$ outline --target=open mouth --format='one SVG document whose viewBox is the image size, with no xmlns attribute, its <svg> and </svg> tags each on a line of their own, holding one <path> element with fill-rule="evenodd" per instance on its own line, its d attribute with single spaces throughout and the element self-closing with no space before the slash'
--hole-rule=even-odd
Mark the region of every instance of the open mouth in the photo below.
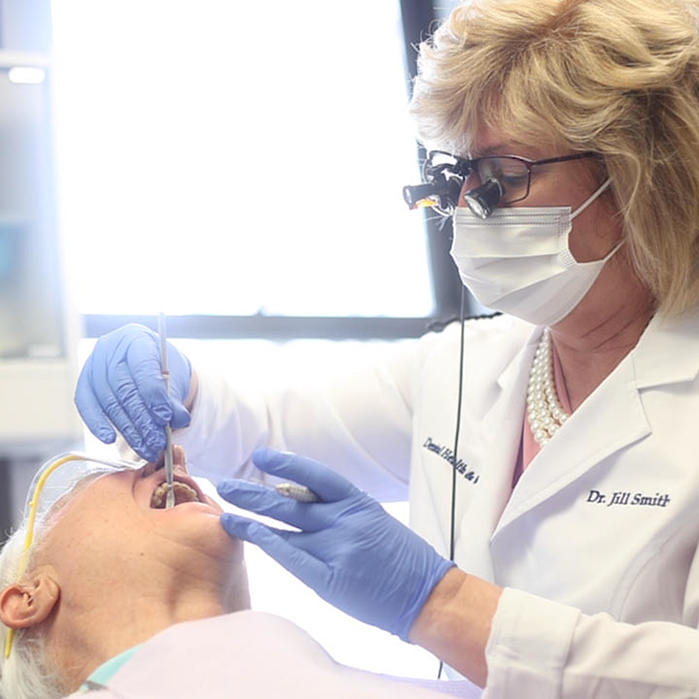
<svg viewBox="0 0 699 699">
<path fill-rule="evenodd" d="M 175 498 L 175 505 L 191 502 L 202 502 L 198 492 L 192 486 L 180 481 L 173 482 L 173 490 Z M 150 507 L 157 509 L 165 509 L 168 490 L 168 484 L 165 482 L 156 487 L 151 498 Z"/>
</svg>

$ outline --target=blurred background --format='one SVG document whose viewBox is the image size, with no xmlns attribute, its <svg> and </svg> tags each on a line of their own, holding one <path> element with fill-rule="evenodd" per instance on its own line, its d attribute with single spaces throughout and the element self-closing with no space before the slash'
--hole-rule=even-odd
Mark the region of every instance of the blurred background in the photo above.
<svg viewBox="0 0 699 699">
<path fill-rule="evenodd" d="M 244 365 L 261 381 L 282 380 L 286 372 L 331 370 L 348 353 L 354 357 L 378 344 L 420 336 L 432 321 L 450 318 L 459 312 L 460 284 L 448 254 L 450 226 L 423 213 L 409 212 L 401 197 L 401 186 L 419 182 L 421 156 L 407 112 L 417 44 L 452 6 L 447 0 L 357 0 L 341 4 L 318 0 L 266 0 L 255 3 L 219 0 L 0 0 L 0 507 L 0 536 L 4 539 L 21 516 L 27 487 L 38 466 L 51 456 L 72 449 L 110 451 L 85 434 L 72 402 L 76 376 L 96 337 L 131 320 L 157 328 L 157 312 L 167 313 L 169 337 L 193 358 L 219 356 Z M 330 609 L 258 552 L 249 552 L 254 606 L 283 614 L 305 627 L 340 661 L 386 673 L 434 677 L 439 663 L 430 656 Z M 405 516 L 401 503 L 390 506 L 398 517 Z"/>
</svg>

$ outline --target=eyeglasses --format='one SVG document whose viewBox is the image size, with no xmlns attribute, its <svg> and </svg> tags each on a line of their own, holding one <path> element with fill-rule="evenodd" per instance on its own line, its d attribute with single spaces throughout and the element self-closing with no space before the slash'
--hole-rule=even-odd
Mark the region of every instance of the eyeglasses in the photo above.
<svg viewBox="0 0 699 699">
<path fill-rule="evenodd" d="M 70 452 L 53 458 L 45 463 L 37 472 L 30 485 L 25 507 L 26 529 L 17 575 L 17 581 L 21 579 L 26 570 L 37 524 L 41 522 L 45 516 L 49 514 L 60 499 L 66 495 L 80 482 L 90 476 L 96 476 L 123 470 L 140 468 L 143 464 L 128 461 L 110 460 L 87 455 L 79 452 Z M 9 658 L 14 636 L 14 628 L 9 628 L 6 638 L 4 652 L 5 658 Z M 59 468 L 71 462 L 71 469 L 61 469 L 61 479 L 54 475 Z M 47 485 L 48 479 L 53 476 L 52 485 Z"/>
<path fill-rule="evenodd" d="M 486 218 L 497 205 L 514 203 L 526 199 L 530 192 L 533 167 L 600 156 L 595 152 L 587 152 L 538 160 L 533 160 L 516 155 L 486 156 L 470 159 L 458 157 L 444 151 L 430 151 L 423 167 L 423 178 L 426 184 L 404 188 L 404 198 L 411 207 L 432 206 L 443 215 L 452 215 L 458 203 L 461 190 L 467 177 L 475 175 L 479 181 L 477 186 L 465 193 L 464 200 L 479 216 Z"/>
</svg>

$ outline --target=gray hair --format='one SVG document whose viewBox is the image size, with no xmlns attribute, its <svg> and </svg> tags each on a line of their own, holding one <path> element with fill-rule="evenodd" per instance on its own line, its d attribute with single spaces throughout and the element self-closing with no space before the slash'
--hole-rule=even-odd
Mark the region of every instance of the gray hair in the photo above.
<svg viewBox="0 0 699 699">
<path fill-rule="evenodd" d="M 60 687 L 55 675 L 50 671 L 45 631 L 43 627 L 20 629 L 15 630 L 10 658 L 5 658 L 4 650 L 9 630 L 4 624 L 0 623 L 0 699 L 55 699 L 66 695 L 65 689 Z M 17 582 L 26 532 L 24 526 L 13 533 L 4 545 L 0 554 L 0 590 Z"/>
<path fill-rule="evenodd" d="M 72 689 L 63 685 L 57 668 L 53 666 L 49 653 L 45 625 L 39 625 L 35 627 L 15 630 L 10 658 L 4 658 L 4 649 L 9 630 L 4 624 L 0 624 L 0 699 L 57 699 L 71 693 Z M 81 489 L 106 471 L 102 468 L 92 468 L 67 482 L 61 481 L 57 489 L 58 497 L 50 502 L 48 509 L 37 513 L 34 527 L 32 546 L 25 570 L 30 571 L 43 541 L 64 508 Z M 22 558 L 27 529 L 26 520 L 9 538 L 0 553 L 0 591 L 20 580 Z"/>
</svg>

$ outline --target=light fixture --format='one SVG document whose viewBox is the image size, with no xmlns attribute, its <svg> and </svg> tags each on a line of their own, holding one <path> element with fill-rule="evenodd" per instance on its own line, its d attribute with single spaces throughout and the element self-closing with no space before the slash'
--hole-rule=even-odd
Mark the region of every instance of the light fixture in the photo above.
<svg viewBox="0 0 699 699">
<path fill-rule="evenodd" d="M 15 84 L 40 84 L 44 82 L 46 74 L 45 68 L 24 66 L 13 66 L 8 71 L 8 75 L 9 81 Z"/>
</svg>

